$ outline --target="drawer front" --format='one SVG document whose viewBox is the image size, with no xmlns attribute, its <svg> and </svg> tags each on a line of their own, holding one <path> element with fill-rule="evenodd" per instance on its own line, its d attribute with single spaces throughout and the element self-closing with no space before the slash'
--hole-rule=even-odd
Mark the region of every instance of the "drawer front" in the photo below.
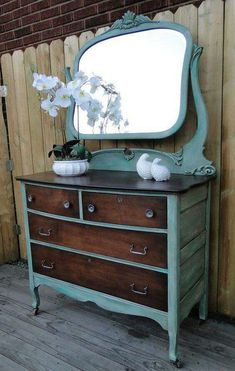
<svg viewBox="0 0 235 371">
<path fill-rule="evenodd" d="M 27 207 L 33 209 L 40 211 L 71 217 L 79 218 L 79 212 L 78 195 L 77 191 L 71 190 L 51 188 L 30 185 L 26 185 L 26 189 Z"/>
<path fill-rule="evenodd" d="M 81 250 L 119 258 L 141 263 L 148 264 L 164 268 L 167 268 L 167 239 L 166 235 L 162 234 L 139 232 L 134 231 L 118 230 L 111 228 L 107 228 L 91 226 L 49 218 L 29 213 L 29 219 L 30 235 L 32 239 L 48 242 Z"/>
<path fill-rule="evenodd" d="M 84 219 L 91 221 L 128 225 L 148 227 L 159 228 L 167 228 L 167 208 L 166 197 L 153 197 L 141 196 L 119 195 L 97 193 L 87 192 L 83 192 L 83 211 Z"/>
<path fill-rule="evenodd" d="M 38 273 L 68 282 L 99 291 L 135 302 L 162 310 L 167 310 L 167 279 L 166 275 L 158 272 L 148 271 L 148 270 L 120 264 L 102 260 L 91 257 L 82 256 L 78 254 L 36 245 L 32 245 L 33 270 Z"/>
</svg>

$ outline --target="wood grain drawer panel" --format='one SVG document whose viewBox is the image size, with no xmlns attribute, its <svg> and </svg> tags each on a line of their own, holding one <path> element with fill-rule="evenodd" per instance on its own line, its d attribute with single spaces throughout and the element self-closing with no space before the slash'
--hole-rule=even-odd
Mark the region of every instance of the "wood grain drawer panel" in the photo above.
<svg viewBox="0 0 235 371">
<path fill-rule="evenodd" d="M 33 271 L 38 273 L 68 282 L 99 291 L 135 302 L 162 310 L 167 310 L 167 278 L 165 274 L 148 270 L 120 264 L 64 251 L 41 246 L 33 244 L 32 247 Z M 135 293 L 131 290 L 134 290 L 141 293 Z"/>
<path fill-rule="evenodd" d="M 117 195 L 101 193 L 83 192 L 83 211 L 84 219 L 91 221 L 128 225 L 148 227 L 159 228 L 167 228 L 167 201 L 166 197 L 153 197 L 143 196 L 121 195 Z M 153 210 L 153 216 L 148 218 L 146 215 L 147 210 Z M 94 211 L 89 213 L 89 205 L 94 205 Z"/>
<path fill-rule="evenodd" d="M 144 264 L 149 264 L 163 268 L 167 268 L 167 236 L 163 234 L 150 233 L 133 231 L 121 230 L 85 225 L 66 221 L 58 220 L 29 213 L 29 219 L 30 235 L 32 239 L 38 240 L 85 251 L 123 259 Z M 42 235 L 47 233 L 47 236 Z"/>
<path fill-rule="evenodd" d="M 77 191 L 65 189 L 61 189 L 28 185 L 26 186 L 27 207 L 32 209 L 49 213 L 71 217 L 79 218 L 79 212 L 78 195 Z M 67 202 L 67 205 L 63 204 Z M 67 208 L 64 206 L 68 206 Z"/>
</svg>

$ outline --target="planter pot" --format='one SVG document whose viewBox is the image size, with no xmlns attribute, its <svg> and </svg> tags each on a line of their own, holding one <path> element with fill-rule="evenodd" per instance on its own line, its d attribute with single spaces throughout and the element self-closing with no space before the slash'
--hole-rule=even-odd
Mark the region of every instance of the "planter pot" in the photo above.
<svg viewBox="0 0 235 371">
<path fill-rule="evenodd" d="M 54 162 L 52 166 L 53 171 L 58 175 L 63 176 L 79 176 L 84 174 L 88 171 L 89 165 L 88 161 L 86 158 L 85 160 L 81 160 L 63 161 L 54 161 Z"/>
</svg>

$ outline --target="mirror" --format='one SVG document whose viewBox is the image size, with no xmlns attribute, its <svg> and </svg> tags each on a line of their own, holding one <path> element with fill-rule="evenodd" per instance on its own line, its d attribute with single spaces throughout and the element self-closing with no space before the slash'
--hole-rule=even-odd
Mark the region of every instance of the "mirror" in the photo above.
<svg viewBox="0 0 235 371">
<path fill-rule="evenodd" d="M 82 49 L 76 61 L 75 67 L 76 71 L 82 71 L 89 76 L 96 75 L 101 77 L 106 83 L 114 85 L 116 91 L 120 96 L 120 109 L 122 118 L 116 123 L 110 120 L 99 119 L 92 127 L 89 123 L 86 112 L 75 106 L 73 114 L 73 126 L 75 131 L 79 131 L 79 138 L 84 139 L 117 139 L 164 138 L 176 132 L 183 123 L 186 114 L 187 104 L 187 94 L 189 67 L 192 50 L 192 42 L 190 33 L 182 26 L 173 23 L 157 22 L 147 22 L 143 30 L 134 31 L 126 30 L 111 30 L 91 41 L 86 47 Z M 105 112 L 108 102 L 108 97 L 104 93 L 103 89 L 97 89 L 96 96 L 102 103 Z"/>
</svg>

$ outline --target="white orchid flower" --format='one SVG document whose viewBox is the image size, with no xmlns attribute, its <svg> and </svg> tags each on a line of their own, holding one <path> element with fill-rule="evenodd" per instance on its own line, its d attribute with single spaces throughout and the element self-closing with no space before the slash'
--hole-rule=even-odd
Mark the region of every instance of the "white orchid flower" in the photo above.
<svg viewBox="0 0 235 371">
<path fill-rule="evenodd" d="M 110 114 L 112 114 L 121 108 L 121 100 L 120 95 L 117 95 L 115 99 L 109 103 L 108 110 Z"/>
<path fill-rule="evenodd" d="M 97 88 L 101 86 L 101 82 L 102 82 L 101 78 L 98 76 L 92 76 L 89 81 L 91 87 L 90 91 L 92 94 L 96 92 Z"/>
<path fill-rule="evenodd" d="M 88 77 L 83 71 L 79 71 L 75 73 L 74 80 L 78 80 L 80 81 L 80 85 L 82 85 L 86 82 L 88 81 Z"/>
<path fill-rule="evenodd" d="M 77 79 L 70 81 L 67 85 L 67 87 L 70 92 L 70 94 L 73 94 L 74 90 L 80 88 L 82 85 L 81 80 Z"/>
<path fill-rule="evenodd" d="M 47 99 L 43 100 L 41 103 L 41 108 L 47 112 L 48 112 L 51 117 L 55 117 L 57 116 L 57 112 L 59 108 L 50 100 L 50 96 L 48 96 Z"/>
<path fill-rule="evenodd" d="M 65 87 L 62 87 L 57 90 L 56 90 L 54 102 L 54 105 L 64 107 L 62 108 L 66 108 L 70 106 L 71 104 L 71 98 L 70 100 L 71 95 L 69 89 Z"/>
<path fill-rule="evenodd" d="M 109 116 L 110 121 L 114 122 L 113 123 L 113 125 L 118 125 L 123 118 L 120 110 L 117 110 L 115 111 L 111 114 Z"/>
<path fill-rule="evenodd" d="M 89 107 L 87 111 L 87 115 L 88 119 L 97 120 L 100 118 L 101 111 L 103 107 L 101 103 L 97 100 L 96 99 L 92 99 L 90 102 Z"/>
<path fill-rule="evenodd" d="M 92 127 L 96 126 L 95 125 L 95 120 L 91 119 L 88 119 L 87 124 Z"/>
<path fill-rule="evenodd" d="M 47 76 L 43 74 L 39 74 L 35 73 L 33 75 L 34 79 L 33 83 L 33 87 L 40 91 L 47 91 L 56 87 L 56 85 L 60 82 L 58 78 L 54 76 Z"/>
<path fill-rule="evenodd" d="M 83 89 L 75 89 L 72 94 L 73 98 L 74 98 L 77 105 L 82 106 L 84 104 L 85 104 L 91 100 L 91 97 L 89 93 L 88 93 Z"/>
</svg>

